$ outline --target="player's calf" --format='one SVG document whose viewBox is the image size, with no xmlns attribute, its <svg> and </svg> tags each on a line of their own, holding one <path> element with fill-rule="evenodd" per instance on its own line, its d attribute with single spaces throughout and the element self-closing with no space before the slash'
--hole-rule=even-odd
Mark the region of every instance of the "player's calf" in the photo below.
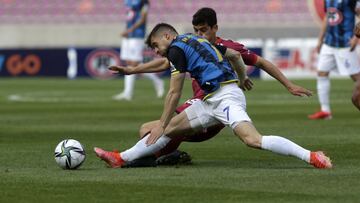
<svg viewBox="0 0 360 203">
<path fill-rule="evenodd" d="M 261 148 L 261 141 L 262 137 L 260 134 L 252 124 L 251 122 L 240 122 L 234 129 L 235 134 L 244 142 L 247 146 L 255 148 Z"/>
</svg>

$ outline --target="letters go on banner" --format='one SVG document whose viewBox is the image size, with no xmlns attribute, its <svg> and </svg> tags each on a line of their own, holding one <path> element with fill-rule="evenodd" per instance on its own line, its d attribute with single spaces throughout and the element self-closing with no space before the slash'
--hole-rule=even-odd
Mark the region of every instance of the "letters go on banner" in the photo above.
<svg viewBox="0 0 360 203">
<path fill-rule="evenodd" d="M 63 68 L 68 66 L 67 55 L 65 49 L 5 49 L 0 51 L 0 76 L 62 76 L 66 75 L 66 69 Z"/>
</svg>

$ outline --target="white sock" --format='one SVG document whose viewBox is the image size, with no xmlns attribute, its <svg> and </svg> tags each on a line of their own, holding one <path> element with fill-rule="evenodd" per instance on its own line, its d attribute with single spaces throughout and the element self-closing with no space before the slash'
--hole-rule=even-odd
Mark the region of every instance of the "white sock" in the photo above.
<svg viewBox="0 0 360 203">
<path fill-rule="evenodd" d="M 317 79 L 317 90 L 318 96 L 322 111 L 331 112 L 330 107 L 329 99 L 330 85 L 330 81 L 329 77 L 318 76 Z"/>
<path fill-rule="evenodd" d="M 154 86 L 157 93 L 157 96 L 160 97 L 163 95 L 164 91 L 164 86 L 163 82 L 157 74 L 153 73 L 147 73 L 143 74 L 144 76 L 145 77 L 146 77 L 151 80 L 152 80 Z"/>
<path fill-rule="evenodd" d="M 264 149 L 283 155 L 287 155 L 294 156 L 309 163 L 310 161 L 310 151 L 305 149 L 291 141 L 285 138 L 279 136 L 275 136 L 271 135 L 272 136 L 264 136 L 262 137 L 262 141 L 261 148 Z"/>
<path fill-rule="evenodd" d="M 123 94 L 129 96 L 131 98 L 133 94 L 134 84 L 136 77 L 136 75 L 125 75 L 124 78 L 124 89 Z"/>
<path fill-rule="evenodd" d="M 163 134 L 157 141 L 157 142 L 153 144 L 148 146 L 146 145 L 146 141 L 149 137 L 150 133 L 149 134 L 140 140 L 131 148 L 125 151 L 120 153 L 121 157 L 124 161 L 132 161 L 136 159 L 140 158 L 154 154 L 167 145 L 167 144 L 171 139 Z"/>
</svg>

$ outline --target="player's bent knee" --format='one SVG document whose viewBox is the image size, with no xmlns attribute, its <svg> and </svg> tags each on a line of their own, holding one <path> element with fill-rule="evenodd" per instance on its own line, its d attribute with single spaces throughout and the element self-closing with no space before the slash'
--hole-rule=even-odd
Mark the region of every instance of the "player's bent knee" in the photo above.
<svg viewBox="0 0 360 203">
<path fill-rule="evenodd" d="M 140 139 L 144 137 L 146 134 L 150 132 L 150 130 L 146 130 L 145 128 L 140 128 L 139 133 L 139 137 Z"/>
<path fill-rule="evenodd" d="M 150 132 L 153 127 L 153 123 L 152 125 L 153 122 L 149 122 L 142 124 L 139 131 L 139 137 L 141 138 L 145 136 L 146 134 Z"/>
</svg>

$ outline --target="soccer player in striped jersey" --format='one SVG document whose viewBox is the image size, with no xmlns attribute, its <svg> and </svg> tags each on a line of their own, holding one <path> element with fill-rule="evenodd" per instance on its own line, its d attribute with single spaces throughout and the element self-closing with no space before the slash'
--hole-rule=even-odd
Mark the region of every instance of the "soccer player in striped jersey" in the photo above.
<svg viewBox="0 0 360 203">
<path fill-rule="evenodd" d="M 271 151 L 278 154 L 294 156 L 318 168 L 332 168 L 331 160 L 321 152 L 311 152 L 287 139 L 276 135 L 264 136 L 258 133 L 247 114 L 245 97 L 241 89 L 237 87 L 238 77 L 241 73 L 241 69 L 245 68 L 241 55 L 236 51 L 220 46 L 216 48 L 205 39 L 191 34 L 179 35 L 175 29 L 169 24 L 161 23 L 154 27 L 147 40 L 147 44 L 159 54 L 168 59 L 172 74 L 170 81 L 170 87 L 164 103 L 164 109 L 160 120 L 147 136 L 143 138 L 132 147 L 120 153 L 114 152 L 108 152 L 96 147 L 94 149 L 97 156 L 108 163 L 113 168 L 124 166 L 128 162 L 149 155 L 153 154 L 163 148 L 173 138 L 191 132 L 195 131 L 219 124 L 223 124 L 232 128 L 235 135 L 250 147 Z M 186 71 L 190 73 L 192 77 L 196 80 L 206 95 L 203 100 L 194 102 L 192 105 L 179 114 L 173 117 L 173 113 L 180 98 Z M 274 72 L 274 77 L 279 80 L 285 85 L 292 94 L 300 96 L 305 95 L 310 96 L 312 92 L 292 83 L 284 77 L 279 76 L 278 72 Z M 224 56 L 230 60 L 234 67 L 226 60 L 220 52 L 224 53 Z"/>
<path fill-rule="evenodd" d="M 360 0 L 324 0 L 324 8 L 326 13 L 319 36 L 317 50 L 319 53 L 317 77 L 317 91 L 321 109 L 317 112 L 308 116 L 311 119 L 331 119 L 332 115 L 330 105 L 330 83 L 329 74 L 331 70 L 336 70 L 343 75 L 349 75 L 355 83 L 352 99 L 353 104 L 360 110 L 360 65 L 358 57 L 354 50 L 358 42 L 357 36 L 354 36 L 355 16 L 360 14 Z"/>
</svg>

